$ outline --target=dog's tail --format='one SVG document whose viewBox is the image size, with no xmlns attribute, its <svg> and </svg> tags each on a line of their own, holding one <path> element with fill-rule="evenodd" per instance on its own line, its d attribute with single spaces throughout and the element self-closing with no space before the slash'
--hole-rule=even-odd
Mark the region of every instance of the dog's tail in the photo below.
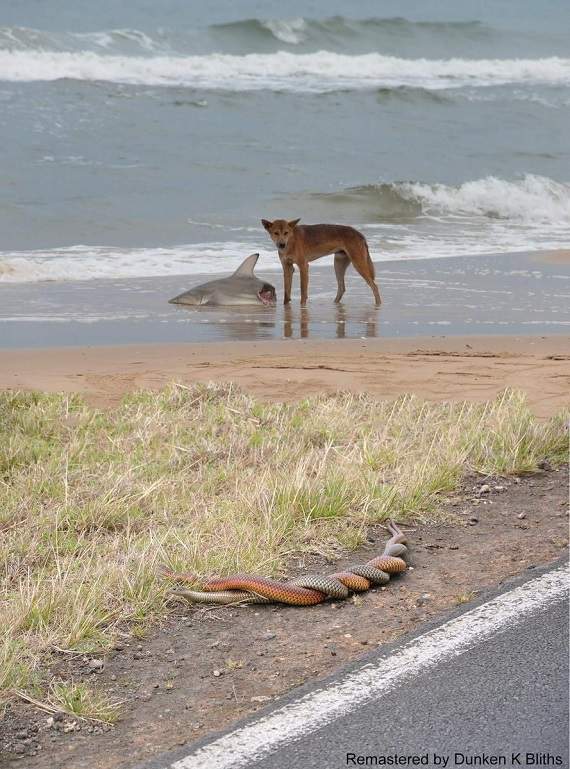
<svg viewBox="0 0 570 769">
<path fill-rule="evenodd" d="M 364 240 L 366 250 L 367 258 L 372 278 L 375 279 L 375 269 L 374 264 L 371 258 L 367 242 L 365 238 L 365 242 Z"/>
</svg>

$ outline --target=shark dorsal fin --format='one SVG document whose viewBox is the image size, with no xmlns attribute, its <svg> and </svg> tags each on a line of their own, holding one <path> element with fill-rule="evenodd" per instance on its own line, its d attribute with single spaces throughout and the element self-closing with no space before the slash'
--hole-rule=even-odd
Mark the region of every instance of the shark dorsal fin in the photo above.
<svg viewBox="0 0 570 769">
<path fill-rule="evenodd" d="M 253 277 L 254 269 L 259 258 L 259 253 L 254 253 L 247 257 L 237 269 L 234 273 L 235 276 L 248 277 Z"/>
</svg>

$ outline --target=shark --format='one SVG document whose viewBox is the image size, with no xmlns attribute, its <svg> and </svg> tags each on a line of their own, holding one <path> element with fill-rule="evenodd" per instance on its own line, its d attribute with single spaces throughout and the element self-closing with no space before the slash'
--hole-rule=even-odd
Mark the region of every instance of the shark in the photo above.
<svg viewBox="0 0 570 769">
<path fill-rule="evenodd" d="M 255 253 L 246 258 L 233 274 L 201 284 L 169 300 L 170 303 L 195 306 L 210 305 L 274 305 L 276 301 L 276 291 L 273 285 L 255 276 L 254 270 L 260 255 Z"/>
</svg>

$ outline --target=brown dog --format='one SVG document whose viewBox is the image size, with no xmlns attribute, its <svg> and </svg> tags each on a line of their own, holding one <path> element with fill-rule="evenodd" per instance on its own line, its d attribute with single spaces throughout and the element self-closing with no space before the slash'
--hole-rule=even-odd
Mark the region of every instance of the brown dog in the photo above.
<svg viewBox="0 0 570 769">
<path fill-rule="evenodd" d="M 350 262 L 372 289 L 377 307 L 382 302 L 375 280 L 375 271 L 366 240 L 360 232 L 350 226 L 326 224 L 308 225 L 298 225 L 299 219 L 289 221 L 278 218 L 272 222 L 262 218 L 261 222 L 277 246 L 284 273 L 284 304 L 288 304 L 291 300 L 292 279 L 295 265 L 299 267 L 301 288 L 301 305 L 305 305 L 308 297 L 308 263 L 326 255 L 334 253 L 334 265 L 338 288 L 335 303 L 339 303 L 345 291 L 344 275 Z"/>
</svg>

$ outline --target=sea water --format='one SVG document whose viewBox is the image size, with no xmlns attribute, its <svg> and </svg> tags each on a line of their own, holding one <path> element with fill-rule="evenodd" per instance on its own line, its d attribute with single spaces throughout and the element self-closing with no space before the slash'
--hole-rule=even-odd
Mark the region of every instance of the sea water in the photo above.
<svg viewBox="0 0 570 769">
<path fill-rule="evenodd" d="M 60 281 L 228 272 L 253 251 L 261 252 L 261 270 L 278 267 L 277 256 L 258 220 L 281 217 L 354 224 L 366 234 L 375 261 L 570 247 L 570 7 L 566 0 L 500 0 L 496 2 L 445 0 L 289 1 L 219 0 L 215 2 L 82 0 L 2 0 L 0 12 L 0 282 Z"/>
</svg>

